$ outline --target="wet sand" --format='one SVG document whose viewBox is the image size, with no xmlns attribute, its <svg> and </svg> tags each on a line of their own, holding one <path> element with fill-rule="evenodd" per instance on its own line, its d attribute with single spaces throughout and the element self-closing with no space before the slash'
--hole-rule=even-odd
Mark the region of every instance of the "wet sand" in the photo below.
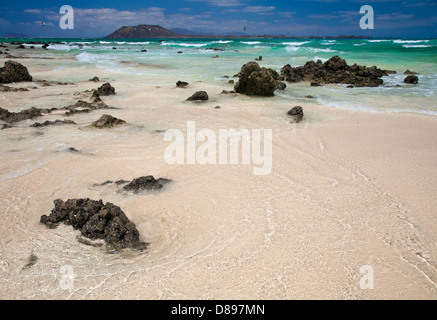
<svg viewBox="0 0 437 320">
<path fill-rule="evenodd" d="M 36 79 L 47 79 L 47 75 L 74 84 L 43 87 L 22 93 L 0 93 L 2 107 L 14 112 L 32 106 L 59 107 L 74 103 L 79 97 L 74 93 L 96 88 L 107 80 L 116 88 L 117 96 L 101 97 L 108 105 L 118 109 L 95 111 L 70 117 L 78 125 L 37 129 L 28 127 L 31 123 L 65 118 L 56 114 L 17 124 L 17 127 L 0 131 L 0 200 L 0 299 L 437 299 L 436 243 L 437 235 L 435 187 L 437 183 L 436 117 L 410 114 L 373 114 L 328 108 L 309 102 L 303 104 L 306 119 L 300 124 L 290 124 L 286 112 L 297 104 L 280 97 L 263 99 L 219 94 L 233 87 L 224 82 L 209 83 L 201 82 L 191 83 L 188 89 L 176 89 L 174 77 L 137 81 L 97 69 L 81 70 L 82 81 L 77 81 L 77 70 L 64 68 L 61 77 L 49 67 L 36 60 L 22 61 Z M 252 165 L 168 165 L 163 158 L 167 146 L 162 131 L 173 129 L 185 130 L 188 121 L 195 121 L 198 128 L 221 129 L 273 129 L 273 169 L 270 175 L 254 177 Z M 111 202 L 119 206 L 136 225 L 143 241 L 150 242 L 148 251 L 142 253 L 130 250 L 117 254 L 109 254 L 102 248 L 90 247 L 78 242 L 72 227 L 62 226 L 52 230 L 39 223 L 39 216 L 50 213 L 56 198 L 89 198 Z M 108 180 L 132 179 L 145 175 L 168 178 L 174 181 L 163 192 L 136 195 L 119 193 L 114 186 L 93 186 Z M 85 128 L 105 112 L 128 122 L 127 126 L 104 131 Z M 371 266 L 374 271 L 374 290 L 360 289 L 362 266 Z M 187 98 L 200 89 L 208 92 L 211 100 L 201 104 L 185 102 Z M 73 269 L 74 285 L 68 289 L 63 288 L 63 265 Z M 97 84 L 85 80 L 98 75 L 103 81 Z M 67 152 L 68 147 L 80 150 L 78 154 Z M 29 259 L 32 255 L 38 259 L 29 265 Z M 39 86 L 22 83 L 16 86 Z"/>
</svg>

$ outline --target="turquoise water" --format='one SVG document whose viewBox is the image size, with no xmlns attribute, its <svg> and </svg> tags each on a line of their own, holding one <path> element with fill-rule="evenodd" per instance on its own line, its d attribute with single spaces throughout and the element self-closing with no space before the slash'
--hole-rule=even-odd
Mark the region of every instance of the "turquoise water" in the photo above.
<svg viewBox="0 0 437 320">
<path fill-rule="evenodd" d="M 375 65 L 383 69 L 396 70 L 397 74 L 384 77 L 384 85 L 378 88 L 347 88 L 343 85 L 330 85 L 314 89 L 307 84 L 289 84 L 285 92 L 277 94 L 282 98 L 297 101 L 310 94 L 321 104 L 338 108 L 355 109 L 372 112 L 414 112 L 437 115 L 437 39 L 256 39 L 224 39 L 167 39 L 163 40 L 151 39 L 129 40 L 87 39 L 34 39 L 26 41 L 57 41 L 63 43 L 51 45 L 44 54 L 50 56 L 66 56 L 74 58 L 71 62 L 64 63 L 80 67 L 96 67 L 119 74 L 135 76 L 137 80 L 158 77 L 180 76 L 181 80 L 192 81 L 217 81 L 225 75 L 231 77 L 237 73 L 243 64 L 262 55 L 261 65 L 279 70 L 285 65 L 299 66 L 310 60 L 320 60 L 325 61 L 335 55 L 339 55 L 350 64 L 356 63 L 362 65 L 371 66 Z M 419 72 L 419 85 L 408 85 L 403 83 L 404 77 L 403 72 L 408 69 Z M 142 70 L 141 66 L 154 67 L 153 72 Z M 19 39 L 0 39 L 0 42 L 19 41 Z M 211 59 L 218 54 L 218 59 Z M 148 52 L 140 52 L 144 48 Z"/>
</svg>

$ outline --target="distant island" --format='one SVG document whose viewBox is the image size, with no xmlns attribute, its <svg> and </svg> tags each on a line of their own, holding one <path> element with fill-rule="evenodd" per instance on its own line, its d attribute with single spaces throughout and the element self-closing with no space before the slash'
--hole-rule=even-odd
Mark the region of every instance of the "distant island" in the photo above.
<svg viewBox="0 0 437 320">
<path fill-rule="evenodd" d="M 1 36 L 0 37 L 3 38 L 16 38 L 18 39 L 31 38 L 31 36 L 25 34 L 17 33 L 7 33 Z"/>
<path fill-rule="evenodd" d="M 291 36 L 287 37 L 283 35 L 276 36 L 268 35 L 264 35 L 252 36 L 239 33 L 222 35 L 214 35 L 203 33 L 197 33 L 193 31 L 177 28 L 170 30 L 158 25 L 139 25 L 137 26 L 124 26 L 106 37 L 106 39 L 143 39 L 166 38 L 300 38 L 304 39 L 308 38 L 319 39 L 333 39 L 337 38 L 346 39 L 355 39 L 372 38 L 372 37 L 340 35 L 336 37 L 330 36 L 323 37 L 321 36 L 315 36 L 303 37 Z"/>
</svg>

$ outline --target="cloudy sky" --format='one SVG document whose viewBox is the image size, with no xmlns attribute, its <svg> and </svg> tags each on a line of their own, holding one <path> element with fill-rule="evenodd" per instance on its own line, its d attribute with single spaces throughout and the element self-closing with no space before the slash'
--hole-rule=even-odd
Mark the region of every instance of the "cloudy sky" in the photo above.
<svg viewBox="0 0 437 320">
<path fill-rule="evenodd" d="M 166 28 L 181 28 L 208 33 L 222 34 L 226 33 L 243 32 L 245 26 L 247 35 L 257 35 L 266 34 L 292 36 L 326 35 L 330 36 L 345 35 L 360 35 L 378 37 L 406 37 L 423 38 L 437 37 L 437 0 L 419 0 L 415 1 L 395 0 L 290 0 L 284 1 L 272 0 L 268 1 L 262 0 L 142 0 L 130 1 L 98 0 L 58 1 L 0 0 L 0 35 L 7 33 L 22 33 L 37 37 L 81 38 L 86 37 L 105 37 L 120 27 L 142 24 L 160 25 Z M 361 30 L 359 21 L 363 16 L 359 10 L 364 4 L 374 7 L 374 30 Z M 62 16 L 59 11 L 63 5 L 70 5 L 74 10 L 74 30 L 61 30 L 59 22 Z M 45 21 L 45 27 L 40 25 Z"/>
</svg>

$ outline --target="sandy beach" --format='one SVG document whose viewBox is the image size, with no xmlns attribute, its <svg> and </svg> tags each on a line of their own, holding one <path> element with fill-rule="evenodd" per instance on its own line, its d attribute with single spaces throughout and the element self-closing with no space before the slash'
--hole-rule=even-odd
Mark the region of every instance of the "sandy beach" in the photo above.
<svg viewBox="0 0 437 320">
<path fill-rule="evenodd" d="M 0 299 L 340 299 L 437 299 L 437 225 L 435 188 L 437 184 L 437 120 L 436 116 L 413 113 L 383 113 L 354 111 L 322 106 L 312 99 L 291 101 L 280 96 L 257 98 L 220 92 L 234 88 L 228 81 L 193 81 L 187 89 L 175 88 L 180 74 L 144 78 L 107 71 L 100 68 L 76 68 L 67 56 L 57 69 L 55 60 L 15 59 L 28 68 L 34 78 L 68 83 L 45 86 L 35 81 L 9 85 L 30 88 L 27 92 L 0 92 L 0 106 L 12 112 L 33 107 L 64 107 L 91 96 L 83 91 L 95 89 L 107 81 L 115 88 L 117 95 L 101 98 L 112 109 L 74 115 L 70 118 L 77 124 L 42 128 L 29 128 L 32 123 L 66 118 L 59 113 L 17 123 L 14 127 L 0 131 Z M 168 165 L 163 158 L 169 143 L 164 140 L 164 133 L 172 128 L 186 132 L 187 121 L 195 121 L 197 128 L 207 128 L 217 133 L 221 129 L 272 129 L 272 173 L 264 176 L 254 176 L 253 165 Z M 120 253 L 110 254 L 103 249 L 85 245 L 76 240 L 77 232 L 65 224 L 50 230 L 40 223 L 41 215 L 50 214 L 54 200 L 59 199 L 89 198 L 117 204 L 137 227 L 143 241 L 150 243 L 147 251 L 124 250 Z M 172 183 L 162 191 L 138 194 L 122 193 L 113 185 L 96 186 L 106 181 L 129 180 L 148 175 L 170 179 Z M 105 113 L 126 121 L 128 125 L 108 130 L 98 130 L 86 127 Z M 363 266 L 370 266 L 374 273 L 373 290 L 359 287 L 365 274 L 359 272 Z M 297 104 L 304 108 L 306 118 L 300 123 L 291 123 L 286 113 Z M 201 89 L 209 93 L 209 101 L 201 103 L 186 102 L 189 96 Z M 65 280 L 64 265 L 73 272 L 73 286 L 66 289 L 60 284 Z M 153 74 L 157 66 L 132 66 Z M 297 92 L 309 83 L 288 85 Z M 87 81 L 94 76 L 101 78 L 99 83 Z M 68 152 L 68 148 L 75 148 L 79 153 Z"/>
</svg>

